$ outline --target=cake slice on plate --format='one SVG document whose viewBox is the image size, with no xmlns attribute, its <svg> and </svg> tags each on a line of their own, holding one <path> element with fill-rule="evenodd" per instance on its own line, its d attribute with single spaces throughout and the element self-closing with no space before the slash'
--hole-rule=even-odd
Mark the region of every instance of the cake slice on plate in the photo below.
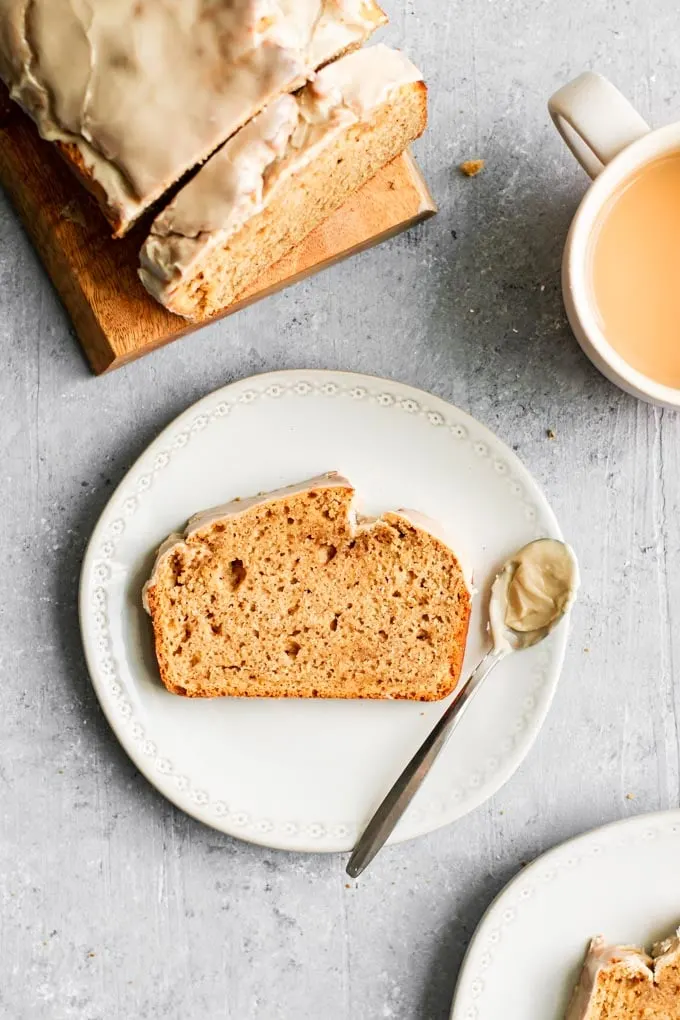
<svg viewBox="0 0 680 1020">
<path fill-rule="evenodd" d="M 389 512 L 376 519 L 360 519 L 353 510 L 354 489 L 346 479 L 331 473 L 266 495 L 235 501 L 191 518 L 184 535 L 171 535 L 162 546 L 143 595 L 152 620 L 161 678 L 169 691 L 190 697 L 240 696 L 265 697 L 440 699 L 451 693 L 460 675 L 470 614 L 470 597 L 460 563 L 432 521 L 410 511 Z"/>
<path fill-rule="evenodd" d="M 173 312 L 191 319 L 205 319 L 231 304 L 264 270 L 279 260 L 424 130 L 427 122 L 427 92 L 419 70 L 399 51 L 379 45 L 354 52 L 325 67 L 299 94 L 281 96 L 238 133 L 206 163 L 155 221 L 141 252 L 141 280 L 153 296 Z"/>
<path fill-rule="evenodd" d="M 641 947 L 609 945 L 601 936 L 592 939 L 579 981 L 568 1010 L 566 1020 L 680 1020 L 680 930 L 677 935 L 653 946 L 651 957 Z"/>
</svg>

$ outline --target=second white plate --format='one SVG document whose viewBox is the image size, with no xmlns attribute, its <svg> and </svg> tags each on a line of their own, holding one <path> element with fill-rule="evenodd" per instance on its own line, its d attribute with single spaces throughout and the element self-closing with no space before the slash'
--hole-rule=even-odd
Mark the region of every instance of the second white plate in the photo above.
<svg viewBox="0 0 680 1020">
<path fill-rule="evenodd" d="M 473 937 L 459 979 L 450 1020 L 563 1020 L 590 938 L 600 934 L 613 943 L 646 945 L 673 935 L 680 921 L 680 810 L 634 817 L 582 835 L 546 853 L 518 875 L 491 905 Z"/>
<path fill-rule="evenodd" d="M 469 669 L 480 656 L 485 643 L 483 604 L 491 578 L 508 554 L 538 536 L 562 537 L 554 517 L 538 487 L 513 453 L 482 425 L 442 400 L 395 382 L 344 373 L 294 371 L 249 378 L 215 392 L 184 413 L 149 446 L 115 492 L 92 536 L 81 577 L 81 624 L 90 674 L 104 711 L 127 752 L 150 781 L 180 808 L 224 832 L 272 847 L 301 850 L 349 850 L 382 797 L 444 709 L 441 704 L 249 700 L 189 701 L 169 694 L 159 682 L 148 621 L 141 607 L 141 587 L 151 568 L 155 548 L 169 532 L 181 529 L 192 513 L 234 497 L 272 489 L 330 470 L 338 470 L 353 480 L 367 513 L 405 506 L 423 511 L 444 523 L 464 561 L 472 565 L 479 594 L 475 600 L 466 663 Z M 566 630 L 564 624 L 542 645 L 506 660 L 481 692 L 392 838 L 400 841 L 442 826 L 478 806 L 508 779 L 532 745 L 552 699 L 564 653 Z"/>
</svg>

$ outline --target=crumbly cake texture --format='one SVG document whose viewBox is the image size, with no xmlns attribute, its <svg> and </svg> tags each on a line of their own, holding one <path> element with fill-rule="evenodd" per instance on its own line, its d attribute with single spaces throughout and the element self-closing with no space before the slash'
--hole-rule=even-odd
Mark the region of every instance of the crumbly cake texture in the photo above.
<svg viewBox="0 0 680 1020">
<path fill-rule="evenodd" d="M 188 0 L 181 4 L 160 0 L 6 0 L 0 4 L 0 74 L 14 99 L 33 117 L 42 136 L 54 143 L 86 188 L 97 198 L 117 237 L 124 234 L 140 214 L 188 171 L 195 167 L 277 95 L 299 88 L 324 64 L 361 45 L 387 18 L 373 0 L 203 0 Z"/>
<path fill-rule="evenodd" d="M 438 537 L 410 520 L 407 512 L 387 513 L 377 519 L 357 519 L 352 508 L 354 490 L 348 481 L 332 473 L 261 497 L 231 503 L 191 519 L 184 536 L 171 536 L 161 548 L 152 577 L 145 587 L 144 600 L 152 619 L 161 678 L 170 692 L 191 697 L 239 696 L 264 697 L 439 699 L 451 693 L 460 676 L 470 613 L 470 597 L 460 564 L 451 549 Z"/>
<path fill-rule="evenodd" d="M 152 295 L 174 313 L 196 320 L 207 318 L 231 304 L 270 266 L 281 258 L 426 129 L 427 119 L 427 90 L 417 69 L 398 51 L 380 45 L 355 52 L 328 66 L 295 97 L 283 96 L 229 141 L 200 171 L 157 218 L 142 249 L 140 278 Z"/>
<path fill-rule="evenodd" d="M 609 946 L 600 935 L 591 941 L 579 982 L 576 988 L 565 1020 L 680 1020 L 680 929 L 675 936 L 655 945 L 650 956 L 639 946 Z"/>
</svg>

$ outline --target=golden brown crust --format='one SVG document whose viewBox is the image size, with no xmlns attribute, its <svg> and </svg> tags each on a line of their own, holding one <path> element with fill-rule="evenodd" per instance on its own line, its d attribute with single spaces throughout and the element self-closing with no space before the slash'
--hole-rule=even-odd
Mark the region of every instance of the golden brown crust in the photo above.
<svg viewBox="0 0 680 1020">
<path fill-rule="evenodd" d="M 460 678 L 468 634 L 471 611 L 471 604 L 469 598 L 461 613 L 460 623 L 457 630 L 452 634 L 450 660 L 450 682 L 442 686 L 437 698 L 423 699 L 424 700 L 439 700 L 448 696 L 453 692 Z"/>
<path fill-rule="evenodd" d="M 123 236 L 132 224 L 123 222 L 120 214 L 110 204 L 105 190 L 96 180 L 91 171 L 87 166 L 79 146 L 75 143 L 56 141 L 55 145 L 61 156 L 80 183 L 95 199 L 99 205 L 103 214 L 113 229 L 113 237 L 117 238 Z"/>
<path fill-rule="evenodd" d="M 160 612 L 159 600 L 157 598 L 155 586 L 150 586 L 146 592 L 146 600 L 154 631 L 154 642 L 157 661 L 161 679 L 165 687 L 172 693 L 187 696 L 187 691 L 183 688 L 174 684 L 172 680 L 168 660 L 165 653 L 165 644 L 162 629 L 159 622 Z"/>
</svg>

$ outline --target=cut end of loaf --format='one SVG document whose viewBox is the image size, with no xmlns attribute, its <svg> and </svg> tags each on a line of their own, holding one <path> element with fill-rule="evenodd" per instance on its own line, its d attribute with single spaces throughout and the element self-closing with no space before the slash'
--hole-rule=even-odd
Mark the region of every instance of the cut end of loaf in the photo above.
<svg viewBox="0 0 680 1020">
<path fill-rule="evenodd" d="M 152 295 L 174 313 L 195 321 L 209 319 L 231 305 L 271 266 L 282 258 L 381 169 L 402 153 L 410 143 L 423 133 L 427 125 L 427 87 L 421 80 L 403 86 L 377 108 L 371 120 L 352 124 L 331 139 L 312 160 L 299 167 L 267 196 L 263 209 L 251 217 L 236 233 L 214 243 L 200 238 L 201 252 L 180 275 L 166 280 L 158 272 L 157 263 L 173 262 L 172 245 L 186 246 L 186 239 L 158 239 L 152 234 L 143 248 L 140 278 Z"/>
<path fill-rule="evenodd" d="M 435 700 L 449 695 L 460 677 L 470 612 L 470 598 L 457 557 L 443 542 L 394 512 L 374 521 L 354 523 L 351 485 L 317 480 L 297 491 L 261 500 L 197 528 L 162 554 L 145 593 L 153 624 L 161 679 L 171 692 L 190 697 L 240 696 L 253 697 L 373 698 Z"/>
</svg>

